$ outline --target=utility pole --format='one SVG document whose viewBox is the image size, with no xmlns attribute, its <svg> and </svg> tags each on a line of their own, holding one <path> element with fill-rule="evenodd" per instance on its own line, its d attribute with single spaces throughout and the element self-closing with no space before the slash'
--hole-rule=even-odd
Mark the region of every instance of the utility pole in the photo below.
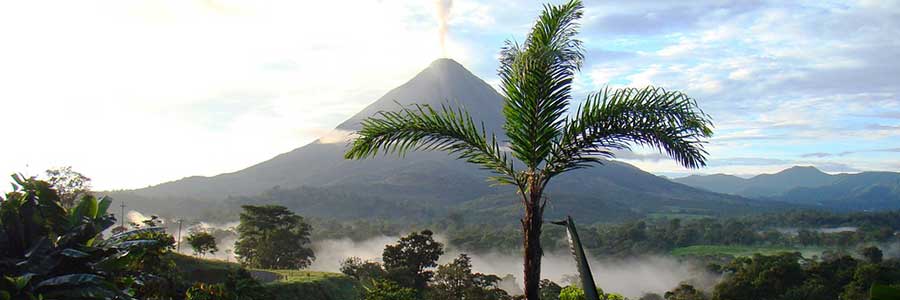
<svg viewBox="0 0 900 300">
<path fill-rule="evenodd" d="M 180 253 L 180 246 L 182 242 L 181 233 L 182 229 L 183 219 L 178 219 L 178 225 L 179 223 L 178 232 L 178 238 L 176 252 Z"/>
<path fill-rule="evenodd" d="M 125 208 L 126 206 L 124 200 L 122 200 L 120 207 L 121 205 L 120 225 L 124 230 L 125 226 L 124 228 L 125 213 Z"/>
</svg>

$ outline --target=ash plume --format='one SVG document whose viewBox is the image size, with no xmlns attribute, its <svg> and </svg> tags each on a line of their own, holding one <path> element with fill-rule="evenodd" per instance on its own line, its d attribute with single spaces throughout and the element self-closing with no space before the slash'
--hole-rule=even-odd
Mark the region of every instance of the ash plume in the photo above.
<svg viewBox="0 0 900 300">
<path fill-rule="evenodd" d="M 443 57 L 447 57 L 446 41 L 446 37 L 448 30 L 448 25 L 450 17 L 450 12 L 453 4 L 453 0 L 435 0 L 438 23 L 439 25 L 438 29 L 441 49 Z"/>
</svg>

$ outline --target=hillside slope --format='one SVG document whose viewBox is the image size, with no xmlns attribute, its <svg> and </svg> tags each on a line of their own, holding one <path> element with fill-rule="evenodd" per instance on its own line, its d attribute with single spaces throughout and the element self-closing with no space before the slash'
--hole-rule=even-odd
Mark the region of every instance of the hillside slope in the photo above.
<svg viewBox="0 0 900 300">
<path fill-rule="evenodd" d="M 890 172 L 863 172 L 855 174 L 827 174 L 813 167 L 793 167 L 774 174 L 764 174 L 746 179 L 728 175 L 695 175 L 676 179 L 672 181 L 706 190 L 764 200 L 771 200 L 837 210 L 879 210 L 900 208 L 900 173 Z"/>
<path fill-rule="evenodd" d="M 403 158 L 386 156 L 357 161 L 345 160 L 342 155 L 347 147 L 347 141 L 331 143 L 319 140 L 240 171 L 209 177 L 191 177 L 142 189 L 108 193 L 115 199 L 128 201 L 129 207 L 150 212 L 183 216 L 200 215 L 211 208 L 227 203 L 282 203 L 310 216 L 339 218 L 416 216 L 426 219 L 445 213 L 449 209 L 476 209 L 480 212 L 495 210 L 505 216 L 516 215 L 517 203 L 514 192 L 508 187 L 492 187 L 484 180 L 488 173 L 444 153 L 412 153 Z M 584 207 L 605 207 L 611 210 L 595 210 L 590 219 L 609 219 L 603 216 L 635 216 L 660 212 L 695 212 L 701 214 L 730 214 L 777 208 L 782 204 L 761 203 L 735 196 L 713 193 L 672 182 L 623 163 L 610 161 L 604 165 L 576 171 L 559 177 L 550 185 L 549 194 L 555 204 L 548 211 L 549 215 L 563 215 L 587 211 Z M 404 85 L 394 89 L 337 127 L 338 131 L 347 132 L 357 129 L 360 119 L 382 110 L 395 109 L 415 103 L 436 106 L 465 107 L 476 121 L 482 121 L 488 131 L 501 132 L 503 98 L 494 89 L 453 60 L 440 58 Z"/>
</svg>

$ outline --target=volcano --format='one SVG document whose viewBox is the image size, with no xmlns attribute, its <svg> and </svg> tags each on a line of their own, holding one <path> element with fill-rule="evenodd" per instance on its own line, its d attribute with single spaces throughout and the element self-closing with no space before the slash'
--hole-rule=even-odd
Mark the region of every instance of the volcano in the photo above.
<svg viewBox="0 0 900 300">
<path fill-rule="evenodd" d="M 464 211 L 487 218 L 519 218 L 518 201 L 512 187 L 491 187 L 485 180 L 488 172 L 441 152 L 413 152 L 402 158 L 385 156 L 364 160 L 345 160 L 342 155 L 348 146 L 348 141 L 330 142 L 326 139 L 319 139 L 309 144 L 236 172 L 207 177 L 194 176 L 141 189 L 108 193 L 115 199 L 129 201 L 130 207 L 168 215 L 198 215 L 210 207 L 224 203 L 279 203 L 303 214 L 326 218 L 331 217 L 352 218 L 414 216 L 424 219 L 438 217 L 450 211 Z M 712 215 L 741 213 L 774 207 L 772 202 L 760 203 L 737 196 L 714 193 L 672 182 L 619 161 L 608 161 L 602 165 L 564 174 L 551 183 L 548 191 L 551 202 L 546 214 L 549 218 L 569 214 L 584 221 L 634 218 L 653 213 L 668 213 Z M 339 125 L 335 130 L 349 132 L 360 129 L 360 121 L 381 111 L 394 110 L 413 104 L 466 108 L 476 122 L 483 122 L 486 129 L 502 136 L 502 115 L 503 97 L 488 84 L 452 59 L 438 59 L 409 81 L 391 91 Z"/>
</svg>

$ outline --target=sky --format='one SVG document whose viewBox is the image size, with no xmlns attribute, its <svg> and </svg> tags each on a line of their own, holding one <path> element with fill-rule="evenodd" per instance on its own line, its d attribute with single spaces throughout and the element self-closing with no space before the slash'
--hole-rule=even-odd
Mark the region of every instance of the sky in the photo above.
<svg viewBox="0 0 900 300">
<path fill-rule="evenodd" d="M 430 0 L 381 0 L 325 1 L 150 0 L 20 1 L 0 0 L 0 119 L 5 125 L 6 144 L 0 148 L 0 174 L 39 175 L 49 167 L 70 166 L 92 178 L 95 189 L 139 188 L 194 175 L 208 176 L 236 171 L 311 142 L 393 88 L 405 82 L 438 57 L 447 56 L 457 60 L 487 82 L 496 85 L 497 55 L 505 40 L 522 40 L 541 8 L 536 2 L 503 0 L 456 0 L 447 8 L 445 47 L 441 48 L 439 5 Z M 576 78 L 573 106 L 590 93 L 605 88 L 653 85 L 686 92 L 714 119 L 715 135 L 708 143 L 709 167 L 688 171 L 648 148 L 620 154 L 620 159 L 657 174 L 671 176 L 717 173 L 748 175 L 774 172 L 795 165 L 811 165 L 831 173 L 879 170 L 900 172 L 900 1 L 751 1 L 587 1 L 581 36 L 586 49 L 586 62 Z"/>
</svg>

